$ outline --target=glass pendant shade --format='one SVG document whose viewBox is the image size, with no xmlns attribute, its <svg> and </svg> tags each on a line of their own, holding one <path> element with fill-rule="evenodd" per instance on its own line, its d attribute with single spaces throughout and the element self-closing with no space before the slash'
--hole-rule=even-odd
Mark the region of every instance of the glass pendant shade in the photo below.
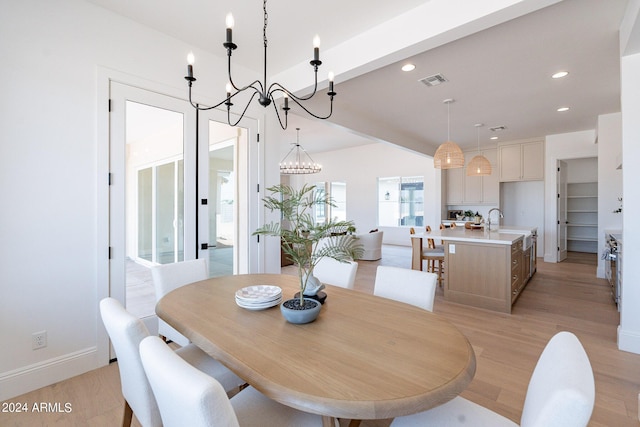
<svg viewBox="0 0 640 427">
<path fill-rule="evenodd" d="M 482 176 L 491 175 L 492 171 L 492 167 L 490 161 L 482 155 L 478 154 L 472 158 L 467 166 L 466 173 L 467 176 Z"/>
<path fill-rule="evenodd" d="M 447 141 L 439 146 L 434 156 L 434 167 L 438 169 L 448 169 L 464 167 L 465 162 L 463 153 L 459 146 L 454 141 Z"/>
</svg>

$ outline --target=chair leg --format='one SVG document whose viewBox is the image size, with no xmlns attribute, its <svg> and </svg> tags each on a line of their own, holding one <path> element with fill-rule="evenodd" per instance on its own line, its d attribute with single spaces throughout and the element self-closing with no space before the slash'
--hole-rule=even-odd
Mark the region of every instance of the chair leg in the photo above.
<svg viewBox="0 0 640 427">
<path fill-rule="evenodd" d="M 438 282 L 440 287 L 443 287 L 443 280 L 442 276 L 443 270 L 443 262 L 440 260 L 438 260 Z"/>
<path fill-rule="evenodd" d="M 126 400 L 124 402 L 124 411 L 123 416 L 122 427 L 130 427 L 132 422 L 132 418 L 133 414 L 132 409 Z"/>
</svg>

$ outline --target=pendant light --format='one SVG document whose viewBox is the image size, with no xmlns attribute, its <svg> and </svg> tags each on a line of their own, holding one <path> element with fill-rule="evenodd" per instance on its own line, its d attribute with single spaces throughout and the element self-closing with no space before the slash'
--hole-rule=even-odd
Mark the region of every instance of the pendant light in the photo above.
<svg viewBox="0 0 640 427">
<path fill-rule="evenodd" d="M 447 104 L 447 114 L 448 118 L 447 141 L 439 146 L 434 155 L 434 167 L 438 169 L 448 169 L 464 167 L 464 154 L 458 145 L 454 142 L 450 140 L 450 113 L 449 109 L 450 103 L 455 101 L 452 99 L 447 99 L 442 102 Z"/>
<path fill-rule="evenodd" d="M 308 174 L 319 173 L 323 169 L 321 165 L 315 162 L 299 143 L 299 132 L 300 128 L 296 128 L 297 134 L 297 140 L 291 149 L 280 163 L 280 174 Z"/>
<path fill-rule="evenodd" d="M 467 176 L 482 176 L 491 175 L 492 169 L 490 161 L 485 157 L 480 154 L 479 133 L 479 128 L 483 126 L 483 124 L 475 124 L 477 131 L 477 146 L 478 154 L 472 158 L 467 166 L 466 173 Z"/>
</svg>

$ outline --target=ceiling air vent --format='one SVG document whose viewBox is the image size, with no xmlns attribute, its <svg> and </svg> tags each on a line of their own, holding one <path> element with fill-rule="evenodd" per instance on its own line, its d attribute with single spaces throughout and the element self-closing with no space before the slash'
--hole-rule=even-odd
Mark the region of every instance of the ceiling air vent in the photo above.
<svg viewBox="0 0 640 427">
<path fill-rule="evenodd" d="M 506 126 L 496 126 L 489 128 L 489 129 L 494 132 L 498 131 L 502 131 L 506 129 Z"/>
<path fill-rule="evenodd" d="M 429 87 L 435 86 L 448 81 L 442 74 L 436 74 L 431 76 L 429 76 L 421 79 L 418 81 Z"/>
</svg>

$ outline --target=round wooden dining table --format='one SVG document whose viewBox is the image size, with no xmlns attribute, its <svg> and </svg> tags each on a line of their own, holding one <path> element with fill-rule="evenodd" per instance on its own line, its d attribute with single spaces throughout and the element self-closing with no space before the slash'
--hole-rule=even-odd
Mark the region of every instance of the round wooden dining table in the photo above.
<svg viewBox="0 0 640 427">
<path fill-rule="evenodd" d="M 472 380 L 476 370 L 475 354 L 467 338 L 451 323 L 441 316 L 414 306 L 362 292 L 331 286 L 326 287 L 327 298 L 316 321 L 301 325 L 286 323 L 278 307 L 255 311 L 242 308 L 235 303 L 235 292 L 244 287 L 256 285 L 275 285 L 281 288 L 285 299 L 292 297 L 298 289 L 297 276 L 270 274 L 252 274 L 219 277 L 183 286 L 164 296 L 155 307 L 157 315 L 265 395 L 283 404 L 308 412 L 330 417 L 360 420 L 369 419 L 385 419 L 420 412 L 447 402 L 462 392 Z"/>
</svg>

